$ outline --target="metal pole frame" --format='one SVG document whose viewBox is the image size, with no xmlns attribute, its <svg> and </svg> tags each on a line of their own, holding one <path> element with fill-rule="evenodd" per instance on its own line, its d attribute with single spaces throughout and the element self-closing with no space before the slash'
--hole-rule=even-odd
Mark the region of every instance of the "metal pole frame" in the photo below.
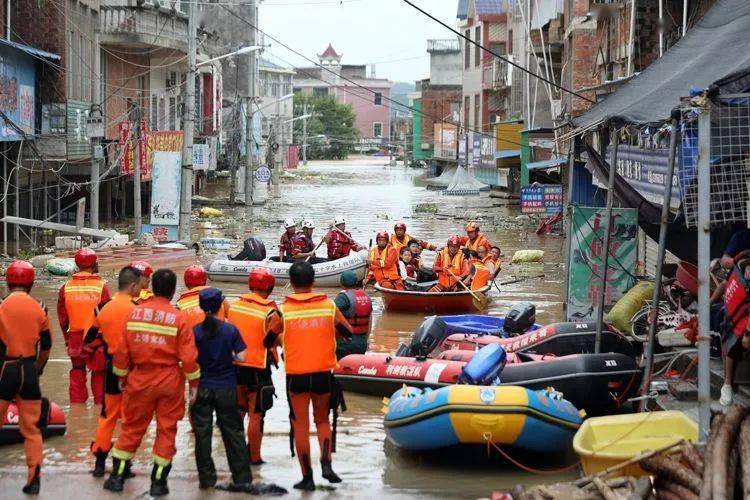
<svg viewBox="0 0 750 500">
<path fill-rule="evenodd" d="M 679 114 L 677 110 L 672 117 L 667 172 L 660 222 L 660 229 L 656 262 L 654 289 L 652 299 L 654 317 L 649 319 L 649 327 L 648 340 L 645 346 L 645 352 L 641 362 L 641 368 L 644 372 L 640 396 L 648 395 L 653 369 L 653 358 L 656 329 L 659 313 L 659 302 L 661 293 L 662 273 L 670 211 L 670 206 L 672 191 L 672 181 L 674 174 L 679 118 Z M 639 403 L 639 411 L 643 411 L 646 407 L 645 403 Z"/>
<path fill-rule="evenodd" d="M 619 140 L 618 135 L 620 130 L 613 126 L 610 135 L 610 143 L 612 147 L 612 160 L 610 163 L 604 225 L 604 236 L 602 249 L 603 255 L 603 268 L 600 272 L 601 276 L 600 281 L 600 292 L 597 310 L 597 316 L 594 353 L 598 354 L 601 350 L 601 336 L 603 325 L 605 301 L 609 260 L 609 251 L 611 240 L 611 223 L 614 199 L 614 188 L 616 172 L 618 146 Z"/>
<path fill-rule="evenodd" d="M 254 178 L 254 171 L 255 159 L 253 153 L 254 140 L 253 133 L 254 107 L 256 104 L 257 92 L 256 88 L 257 76 L 257 51 L 253 51 L 248 54 L 248 94 L 246 114 L 246 163 L 244 177 L 244 200 L 245 206 L 253 206 Z M 250 38 L 250 46 L 256 45 L 257 32 L 254 26 L 258 26 L 257 19 L 257 8 L 255 0 L 249 0 L 250 18 L 249 22 L 253 27 L 249 30 Z"/>
<path fill-rule="evenodd" d="M 178 236 L 179 240 L 184 241 L 190 240 L 191 230 L 193 176 L 193 149 L 195 122 L 195 83 L 197 74 L 196 63 L 197 39 L 195 6 L 195 2 L 188 2 L 188 17 L 187 72 L 183 121 L 184 144 L 182 154 L 181 183 Z"/>
<path fill-rule="evenodd" d="M 139 238 L 142 231 L 141 175 L 140 154 L 141 141 L 140 140 L 141 131 L 140 96 L 135 104 L 133 111 L 133 117 L 135 124 L 135 132 L 134 137 L 130 140 L 135 140 L 134 155 L 133 162 L 134 166 L 133 177 L 133 183 L 134 221 L 135 239 Z"/>
<path fill-rule="evenodd" d="M 565 222 L 564 220 L 566 240 L 564 247 L 564 260 L 566 272 L 563 292 L 564 296 L 563 306 L 564 310 L 564 316 L 560 321 L 567 321 L 567 309 L 569 286 L 569 273 L 570 275 L 569 263 L 572 239 L 571 237 L 572 217 L 572 199 L 573 193 L 572 189 L 575 164 L 576 144 L 578 140 L 578 136 L 574 136 L 570 140 L 567 187 L 565 194 L 565 206 L 564 210 Z"/>
<path fill-rule="evenodd" d="M 705 441 L 710 430 L 710 406 L 711 402 L 710 381 L 710 264 L 710 194 L 711 188 L 710 184 L 711 120 L 711 107 L 701 109 L 698 119 L 698 143 L 699 149 L 697 178 L 698 184 L 698 217 L 697 222 L 698 258 L 698 321 L 699 327 L 698 342 L 698 392 L 700 440 Z"/>
</svg>

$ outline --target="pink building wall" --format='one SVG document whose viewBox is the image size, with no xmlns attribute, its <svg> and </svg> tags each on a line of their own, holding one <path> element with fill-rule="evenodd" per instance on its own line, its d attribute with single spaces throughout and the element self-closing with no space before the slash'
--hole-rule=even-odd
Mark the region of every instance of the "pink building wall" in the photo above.
<svg viewBox="0 0 750 500">
<path fill-rule="evenodd" d="M 382 130 L 381 137 L 386 139 L 390 137 L 390 108 L 391 102 L 387 100 L 390 96 L 390 88 L 386 87 L 380 87 L 368 86 L 368 90 L 352 86 L 346 86 L 345 88 L 339 87 L 334 87 L 329 90 L 330 94 L 335 96 L 338 102 L 351 105 L 356 117 L 355 126 L 359 129 L 361 138 L 374 138 L 374 124 L 378 122 L 382 124 Z M 378 92 L 382 94 L 381 105 L 375 105 L 375 96 L 373 92 Z"/>
</svg>

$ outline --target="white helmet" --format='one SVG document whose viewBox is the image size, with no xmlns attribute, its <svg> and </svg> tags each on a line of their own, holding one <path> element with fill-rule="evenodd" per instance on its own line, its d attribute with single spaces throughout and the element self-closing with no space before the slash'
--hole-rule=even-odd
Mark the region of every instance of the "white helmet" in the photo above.
<svg viewBox="0 0 750 500">
<path fill-rule="evenodd" d="M 315 227 L 315 222 L 309 219 L 306 219 L 302 224 L 302 228 L 307 228 L 314 229 Z"/>
<path fill-rule="evenodd" d="M 286 218 L 284 221 L 284 227 L 288 229 L 288 228 L 293 227 L 297 225 L 293 218 Z"/>
<path fill-rule="evenodd" d="M 342 215 L 337 215 L 334 219 L 334 225 L 346 224 L 347 222 L 346 218 Z"/>
</svg>

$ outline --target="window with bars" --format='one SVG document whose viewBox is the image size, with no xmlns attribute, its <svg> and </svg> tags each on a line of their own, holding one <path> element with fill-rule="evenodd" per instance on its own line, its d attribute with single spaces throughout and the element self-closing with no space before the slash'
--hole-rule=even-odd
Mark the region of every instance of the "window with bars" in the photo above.
<svg viewBox="0 0 750 500">
<path fill-rule="evenodd" d="M 481 102 L 480 94 L 475 94 L 474 97 L 474 130 L 482 130 L 481 113 L 481 108 L 480 110 Z"/>
<path fill-rule="evenodd" d="M 469 69 L 471 60 L 471 46 L 470 42 L 471 34 L 471 30 L 469 29 L 465 31 L 464 54 L 464 69 Z"/>
<path fill-rule="evenodd" d="M 474 55 L 475 53 L 474 63 L 475 67 L 481 66 L 481 61 L 482 51 L 479 47 L 475 46 L 475 50 Z M 475 29 L 475 40 L 477 44 L 482 44 L 481 31 L 481 26 L 477 26 Z"/>
</svg>

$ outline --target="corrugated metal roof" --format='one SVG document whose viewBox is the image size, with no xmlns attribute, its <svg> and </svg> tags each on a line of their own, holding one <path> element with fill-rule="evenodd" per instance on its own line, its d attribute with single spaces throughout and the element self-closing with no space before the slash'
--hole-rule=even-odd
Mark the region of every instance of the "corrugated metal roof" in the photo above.
<svg viewBox="0 0 750 500">
<path fill-rule="evenodd" d="M 476 16 L 489 15 L 493 15 L 500 14 L 504 12 L 502 2 L 502 0 L 475 0 L 476 10 Z"/>
<path fill-rule="evenodd" d="M 28 54 L 33 56 L 57 61 L 61 60 L 60 55 L 45 51 L 34 47 L 11 41 L 4 39 L 0 39 L 0 44 L 12 47 L 27 53 Z"/>
</svg>

